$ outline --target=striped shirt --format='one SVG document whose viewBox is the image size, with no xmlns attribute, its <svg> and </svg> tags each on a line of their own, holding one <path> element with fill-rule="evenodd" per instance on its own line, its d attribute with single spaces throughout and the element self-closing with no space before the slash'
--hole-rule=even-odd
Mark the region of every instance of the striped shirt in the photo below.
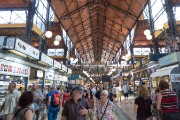
<svg viewBox="0 0 180 120">
<path fill-rule="evenodd" d="M 176 93 L 172 91 L 162 91 L 161 95 L 162 93 L 161 105 L 161 109 L 163 114 L 170 113 L 172 113 L 179 112 L 178 105 L 178 99 Z"/>
</svg>

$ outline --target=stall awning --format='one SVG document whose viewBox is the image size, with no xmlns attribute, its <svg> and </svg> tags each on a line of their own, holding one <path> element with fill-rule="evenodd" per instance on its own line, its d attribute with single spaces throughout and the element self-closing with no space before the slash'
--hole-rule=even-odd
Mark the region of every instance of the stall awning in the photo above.
<svg viewBox="0 0 180 120">
<path fill-rule="evenodd" d="M 159 77 L 167 75 L 170 75 L 172 69 L 176 67 L 178 67 L 178 65 L 174 65 L 172 66 L 166 67 L 159 69 L 155 72 L 150 75 L 150 77 L 154 78 L 155 77 Z"/>
</svg>

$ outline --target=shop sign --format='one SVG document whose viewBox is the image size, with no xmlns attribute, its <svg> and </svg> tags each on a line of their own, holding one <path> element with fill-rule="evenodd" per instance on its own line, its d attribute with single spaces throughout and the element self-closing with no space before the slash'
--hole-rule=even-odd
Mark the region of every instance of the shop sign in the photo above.
<svg viewBox="0 0 180 120">
<path fill-rule="evenodd" d="M 173 53 L 172 53 L 159 59 L 159 64 L 161 67 L 164 66 L 175 63 L 180 61 L 180 52 L 175 52 Z"/>
<path fill-rule="evenodd" d="M 171 82 L 180 82 L 180 74 L 172 74 L 170 75 L 171 77 Z"/>
<path fill-rule="evenodd" d="M 37 76 L 38 78 L 42 78 L 43 76 L 44 75 L 42 70 L 37 70 Z"/>
<path fill-rule="evenodd" d="M 1 59 L 0 60 L 0 74 L 9 75 L 20 76 L 25 77 L 29 77 L 30 69 L 30 67 L 16 63 L 8 61 Z"/>
<path fill-rule="evenodd" d="M 53 59 L 43 53 L 41 53 L 41 60 L 39 60 L 51 66 L 53 66 Z"/>
<path fill-rule="evenodd" d="M 45 79 L 52 80 L 54 80 L 54 73 L 47 71 L 45 73 Z"/>
<path fill-rule="evenodd" d="M 67 72 L 67 67 L 66 66 L 62 64 L 62 70 L 65 72 Z"/>
<path fill-rule="evenodd" d="M 54 65 L 52 65 L 56 68 L 61 69 L 61 63 L 55 60 L 54 61 Z"/>
<path fill-rule="evenodd" d="M 15 50 L 16 50 L 29 56 L 34 58 L 39 59 L 39 50 L 38 50 L 30 45 L 21 40 L 17 38 L 16 37 Z M 8 42 L 8 39 L 14 39 L 12 38 L 8 38 L 7 40 Z"/>
<path fill-rule="evenodd" d="M 68 74 L 72 74 L 72 71 L 69 67 L 68 70 Z"/>
<path fill-rule="evenodd" d="M 30 45 L 26 43 L 18 38 L 14 37 L 1 37 L 0 40 L 2 39 L 2 41 L 0 42 L 0 46 L 1 50 L 3 48 L 14 50 L 15 50 L 28 56 L 36 59 L 39 59 L 39 54 L 40 54 L 39 50 L 38 50 Z"/>
</svg>

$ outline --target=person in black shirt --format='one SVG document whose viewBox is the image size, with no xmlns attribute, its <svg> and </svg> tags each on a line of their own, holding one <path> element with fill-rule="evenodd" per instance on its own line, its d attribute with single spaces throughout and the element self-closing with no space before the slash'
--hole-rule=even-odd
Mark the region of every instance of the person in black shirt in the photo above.
<svg viewBox="0 0 180 120">
<path fill-rule="evenodd" d="M 152 118 L 152 112 L 151 114 L 152 106 L 152 100 L 150 99 L 149 92 L 148 88 L 144 86 L 139 86 L 138 89 L 138 96 L 135 100 L 134 107 L 134 111 L 136 115 L 136 119 L 139 120 L 151 120 Z"/>
<path fill-rule="evenodd" d="M 96 93 L 95 96 L 98 100 L 102 99 L 99 97 L 101 96 L 101 92 L 103 89 L 103 85 L 101 84 L 99 85 L 99 89 Z"/>
</svg>

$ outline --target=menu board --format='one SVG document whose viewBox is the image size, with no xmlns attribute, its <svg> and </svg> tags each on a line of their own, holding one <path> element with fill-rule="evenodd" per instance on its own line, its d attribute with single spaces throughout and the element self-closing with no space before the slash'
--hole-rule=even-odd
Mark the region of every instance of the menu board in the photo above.
<svg viewBox="0 0 180 120">
<path fill-rule="evenodd" d="M 0 59 L 0 74 L 9 75 L 20 76 L 25 77 L 29 77 L 30 71 L 30 67 L 20 64 L 12 62 L 6 60 Z"/>
</svg>

